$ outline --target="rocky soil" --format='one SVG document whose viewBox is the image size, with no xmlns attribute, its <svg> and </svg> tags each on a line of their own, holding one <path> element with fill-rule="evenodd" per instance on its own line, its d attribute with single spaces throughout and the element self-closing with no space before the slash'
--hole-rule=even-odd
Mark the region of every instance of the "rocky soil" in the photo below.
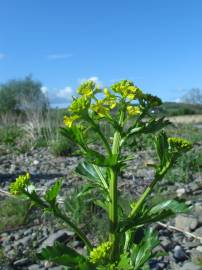
<svg viewBox="0 0 202 270">
<path fill-rule="evenodd" d="M 186 198 L 188 204 L 192 206 L 192 211 L 187 215 L 180 215 L 166 224 L 172 227 L 166 228 L 161 224 L 156 224 L 161 244 L 158 249 L 168 254 L 151 262 L 150 268 L 153 270 L 170 270 L 202 270 L 202 266 L 198 266 L 199 260 L 202 264 L 202 222 L 202 176 L 199 174 L 195 174 L 193 183 L 183 184 L 176 183 L 175 185 L 163 186 L 162 192 L 158 193 L 159 199 L 170 196 Z M 37 214 L 33 214 L 32 218 L 27 224 L 22 227 L 1 232 L 0 237 L 0 250 L 4 251 L 0 259 L 0 270 L 7 269 L 24 269 L 33 270 L 42 269 L 58 270 L 62 268 L 47 262 L 39 262 L 36 258 L 35 253 L 43 247 L 53 244 L 56 240 L 70 244 L 73 247 L 84 253 L 82 245 L 73 232 L 56 223 L 44 216 L 34 218 Z M 65 192 L 71 189 L 76 185 L 81 185 L 82 181 L 79 177 L 74 174 L 74 169 L 79 161 L 79 157 L 54 157 L 48 149 L 41 148 L 32 151 L 28 153 L 19 155 L 8 153 L 0 156 L 0 186 L 1 190 L 7 191 L 9 183 L 14 180 L 17 175 L 29 170 L 32 176 L 32 179 L 39 191 L 42 192 L 55 182 L 55 180 L 62 177 L 63 181 L 61 199 L 65 198 Z M 127 170 L 123 174 L 119 183 L 121 189 L 131 193 L 134 197 L 138 195 L 151 180 L 153 175 L 153 171 L 145 167 L 145 163 L 150 163 L 153 154 L 149 152 L 139 152 L 135 157 L 135 161 L 131 162 Z M 4 200 L 6 195 L 0 191 L 0 200 Z M 188 234 L 178 231 L 180 230 L 190 233 Z M 177 231 L 173 227 L 178 227 Z"/>
</svg>

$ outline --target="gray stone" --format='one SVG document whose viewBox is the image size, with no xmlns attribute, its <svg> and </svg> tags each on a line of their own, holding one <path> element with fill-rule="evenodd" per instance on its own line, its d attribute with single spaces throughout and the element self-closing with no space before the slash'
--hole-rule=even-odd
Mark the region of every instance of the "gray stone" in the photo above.
<svg viewBox="0 0 202 270">
<path fill-rule="evenodd" d="M 31 235 L 29 236 L 27 236 L 20 239 L 14 242 L 13 245 L 16 247 L 20 245 L 27 246 L 31 243 L 32 239 L 31 240 Z"/>
<path fill-rule="evenodd" d="M 37 264 L 32 264 L 34 265 L 30 265 L 28 268 L 28 270 L 36 270 L 40 269 L 40 266 Z"/>
<path fill-rule="evenodd" d="M 199 228 L 194 231 L 194 234 L 199 237 L 202 237 L 202 227 Z M 202 243 L 202 240 L 199 241 Z"/>
<path fill-rule="evenodd" d="M 202 270 L 202 268 L 199 266 L 198 266 L 191 262 L 185 262 L 183 266 L 180 268 L 178 269 L 181 270 Z"/>
<path fill-rule="evenodd" d="M 186 231 L 190 231 L 196 229 L 197 225 L 198 227 L 198 222 L 197 218 L 189 216 L 179 215 L 175 218 L 175 225 L 176 227 Z"/>
<path fill-rule="evenodd" d="M 175 246 L 173 253 L 174 258 L 178 261 L 183 261 L 187 259 L 187 256 L 184 250 L 181 246 L 177 245 L 178 246 Z"/>
<path fill-rule="evenodd" d="M 74 233 L 66 230 L 64 229 L 62 230 L 60 230 L 50 235 L 42 244 L 40 248 L 41 249 L 46 247 L 47 246 L 53 246 L 54 242 L 57 241 L 62 242 L 66 242 L 70 237 L 74 235 Z"/>
<path fill-rule="evenodd" d="M 172 243 L 168 238 L 164 237 L 161 239 L 161 244 L 160 242 L 161 245 L 164 249 L 166 251 L 170 250 Z"/>
<path fill-rule="evenodd" d="M 182 197 L 182 194 L 183 196 L 186 192 L 186 189 L 184 188 L 179 188 L 181 189 L 177 189 L 176 192 L 178 197 Z"/>
<path fill-rule="evenodd" d="M 196 249 L 197 251 L 202 253 L 202 246 L 198 246 Z"/>
<path fill-rule="evenodd" d="M 13 265 L 17 267 L 21 266 L 25 266 L 29 264 L 30 262 L 28 258 L 24 258 L 20 259 L 14 262 Z"/>
</svg>

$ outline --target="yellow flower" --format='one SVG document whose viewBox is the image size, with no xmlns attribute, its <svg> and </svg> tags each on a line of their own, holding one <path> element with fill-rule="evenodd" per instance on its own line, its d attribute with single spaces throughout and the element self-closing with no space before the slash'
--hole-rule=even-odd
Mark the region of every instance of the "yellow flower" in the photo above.
<svg viewBox="0 0 202 270">
<path fill-rule="evenodd" d="M 85 98 L 87 97 L 83 96 L 80 96 L 82 97 L 79 97 L 73 100 L 72 104 L 69 106 L 68 111 L 72 112 L 73 113 L 78 114 L 80 113 L 89 107 L 89 100 Z"/>
<path fill-rule="evenodd" d="M 104 88 L 104 93 L 106 97 L 104 98 L 103 103 L 105 105 L 109 106 L 110 109 L 114 109 L 115 108 L 117 104 L 116 97 L 112 94 L 111 94 L 107 88 Z"/>
<path fill-rule="evenodd" d="M 28 172 L 24 175 L 19 175 L 21 176 L 17 177 L 15 182 L 13 183 L 11 183 L 10 188 L 10 192 L 15 195 L 22 193 L 25 188 L 29 186 L 30 182 L 30 174 Z"/>
<path fill-rule="evenodd" d="M 105 107 L 104 105 L 104 101 L 102 100 L 98 100 L 96 103 L 91 105 L 91 109 L 95 112 L 100 116 L 102 117 L 109 116 L 109 108 Z"/>
<path fill-rule="evenodd" d="M 109 242 L 105 242 L 100 245 L 92 250 L 90 253 L 89 259 L 91 263 L 95 264 L 99 262 L 101 260 L 109 258 L 110 252 L 111 246 L 112 248 L 112 243 L 108 241 Z"/>
<path fill-rule="evenodd" d="M 168 138 L 168 142 L 171 148 L 171 149 L 176 150 L 180 152 L 184 152 L 188 151 L 192 148 L 192 144 L 187 140 L 182 138 L 169 137 L 171 138 Z"/>
<path fill-rule="evenodd" d="M 133 116 L 137 115 L 141 113 L 140 108 L 138 106 L 134 106 L 131 105 L 127 106 L 127 111 L 129 116 Z"/>
<path fill-rule="evenodd" d="M 80 117 L 78 115 L 75 115 L 71 116 L 64 116 L 64 122 L 65 126 L 69 127 L 70 128 L 75 120 L 76 120 Z"/>
<path fill-rule="evenodd" d="M 77 93 L 86 97 L 87 97 L 87 98 L 92 96 L 95 90 L 95 86 L 96 86 L 95 82 L 94 82 L 90 80 L 87 81 L 81 84 L 77 90 Z"/>
<path fill-rule="evenodd" d="M 142 93 L 143 92 L 130 81 L 128 80 L 123 80 L 111 86 L 112 90 L 120 94 L 125 98 L 127 98 L 131 100 L 137 99 L 137 98 L 141 97 Z"/>
</svg>

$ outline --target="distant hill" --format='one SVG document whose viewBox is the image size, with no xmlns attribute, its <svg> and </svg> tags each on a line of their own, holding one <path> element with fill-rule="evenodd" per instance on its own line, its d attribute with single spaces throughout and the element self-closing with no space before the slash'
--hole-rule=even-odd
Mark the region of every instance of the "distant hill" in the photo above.
<svg viewBox="0 0 202 270">
<path fill-rule="evenodd" d="M 183 103 L 169 102 L 164 102 L 159 108 L 159 113 L 163 115 L 170 116 L 185 115 L 202 114 L 202 105 L 187 104 Z"/>
</svg>

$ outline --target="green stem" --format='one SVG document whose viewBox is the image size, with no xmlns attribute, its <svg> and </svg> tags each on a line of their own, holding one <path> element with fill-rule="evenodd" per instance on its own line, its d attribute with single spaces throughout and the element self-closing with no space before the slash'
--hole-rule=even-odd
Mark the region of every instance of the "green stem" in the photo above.
<svg viewBox="0 0 202 270">
<path fill-rule="evenodd" d="M 118 223 L 118 190 L 117 186 L 118 168 L 115 166 L 109 169 L 110 178 L 109 185 L 110 200 L 109 209 L 109 211 L 110 231 L 109 232 L 109 241 L 112 242 L 112 249 L 111 258 L 112 262 L 114 262 L 119 259 L 119 236 L 117 231 Z M 114 135 L 113 143 L 112 148 L 112 155 L 117 155 L 117 159 L 120 152 L 120 146 L 121 136 L 120 131 L 116 131 Z M 124 110 L 122 110 L 120 114 L 120 118 L 119 123 L 121 127 L 123 126 L 125 114 Z"/>
<path fill-rule="evenodd" d="M 156 173 L 154 178 L 147 188 L 145 190 L 135 205 L 135 206 L 132 210 L 129 217 L 132 218 L 133 218 L 142 206 L 146 199 L 151 193 L 154 187 L 158 181 L 162 179 L 170 167 L 171 163 L 169 163 L 160 173 Z"/>
<path fill-rule="evenodd" d="M 53 212 L 55 216 L 61 219 L 71 227 L 74 231 L 80 238 L 82 240 L 89 250 L 92 250 L 93 248 L 93 247 L 90 242 L 80 229 L 64 214 L 61 211 L 57 206 L 51 206 L 37 196 L 33 197 L 29 192 L 25 190 L 24 193 L 33 201 L 43 209 L 48 209 Z"/>
<path fill-rule="evenodd" d="M 72 222 L 71 221 L 66 215 L 62 213 L 58 207 L 55 207 L 53 210 L 55 216 L 56 216 L 61 219 L 73 229 L 74 231 L 84 243 L 87 246 L 88 250 L 92 250 L 93 248 L 92 244 L 90 242 L 83 232 Z"/>
<path fill-rule="evenodd" d="M 110 227 L 109 234 L 109 241 L 112 242 L 112 251 L 111 258 L 114 263 L 119 256 L 119 243 L 117 231 L 118 219 L 118 211 L 117 192 L 117 175 L 116 170 L 114 170 L 110 168 L 110 185 L 109 189 L 110 195 L 109 214 Z"/>
</svg>

